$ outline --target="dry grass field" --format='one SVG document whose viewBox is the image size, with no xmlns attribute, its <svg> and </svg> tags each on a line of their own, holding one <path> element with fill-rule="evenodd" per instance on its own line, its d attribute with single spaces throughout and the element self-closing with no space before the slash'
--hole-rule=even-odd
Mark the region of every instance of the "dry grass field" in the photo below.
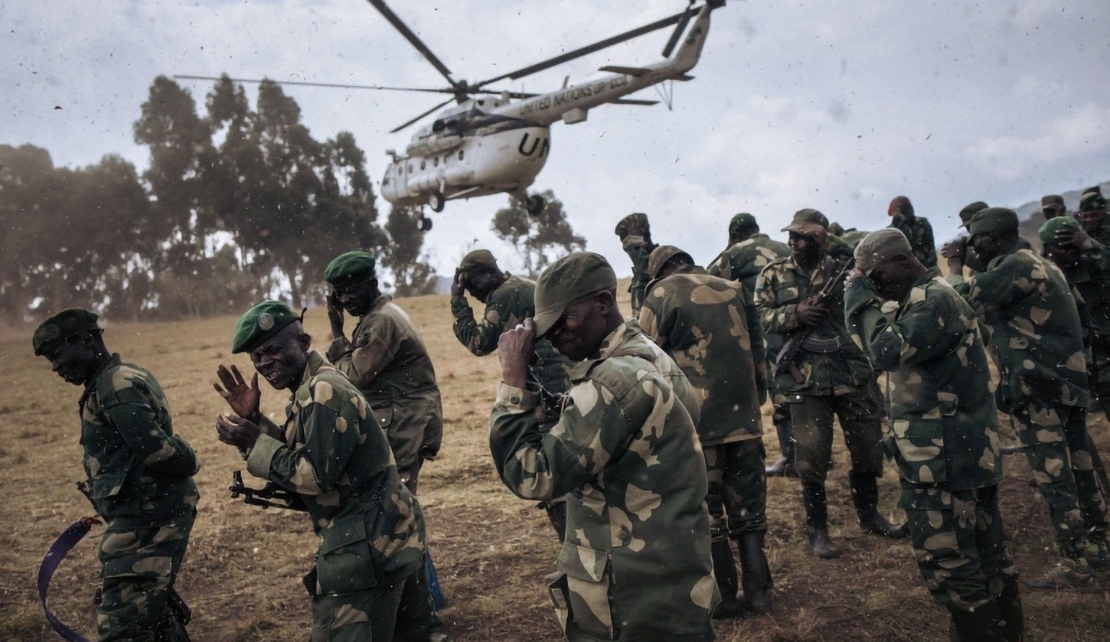
<svg viewBox="0 0 1110 642">
<path fill-rule="evenodd" d="M 104 335 L 109 348 L 155 372 L 171 402 L 177 431 L 190 441 L 202 462 L 200 512 L 178 587 L 195 612 L 190 634 L 196 642 L 267 642 L 307 640 L 310 604 L 299 579 L 311 565 L 316 542 L 304 514 L 250 507 L 227 496 L 232 471 L 245 467 L 234 450 L 217 441 L 213 418 L 225 407 L 211 386 L 217 364 L 233 362 L 249 372 L 248 360 L 228 354 L 234 317 L 163 324 L 111 324 Z M 542 582 L 556 557 L 557 543 L 542 511 L 512 495 L 498 480 L 487 454 L 487 417 L 499 375 L 496 357 L 473 358 L 454 340 L 447 297 L 433 296 L 399 301 L 423 332 L 436 365 L 446 408 L 442 457 L 424 467 L 420 495 L 428 521 L 430 543 L 449 604 L 442 614 L 454 641 L 473 642 L 562 639 Z M 894 641 L 947 640 L 947 624 L 942 608 L 931 600 L 918 574 L 909 545 L 860 533 L 847 489 L 846 454 L 838 438 L 835 468 L 830 476 L 831 534 L 846 553 L 838 560 L 820 561 L 807 553 L 797 481 L 770 479 L 768 495 L 768 553 L 774 579 L 774 616 L 716 623 L 721 641 Z M 70 522 L 91 511 L 73 484 L 82 477 L 76 404 L 80 391 L 51 373 L 46 362 L 31 355 L 29 329 L 0 331 L 0 388 L 9 391 L 0 402 L 0 470 L 4 499 L 0 504 L 0 638 L 6 642 L 58 640 L 44 618 L 34 591 L 35 570 L 50 543 Z M 1024 593 L 1028 640 L 1105 641 L 1110 633 L 1110 573 L 1101 572 L 1096 586 L 1081 591 Z M 1001 497 L 1010 549 L 1023 576 L 1034 577 L 1051 565 L 1052 537 L 1043 503 L 1027 482 L 1028 469 L 1020 456 L 1007 458 Z M 95 527 L 55 575 L 51 604 L 62 620 L 88 635 L 94 635 L 92 595 L 97 584 L 96 543 L 100 529 Z M 881 505 L 890 517 L 902 517 L 894 508 L 898 481 L 891 466 L 881 484 Z M 307 314 L 307 327 L 323 347 L 329 334 L 325 311 L 316 308 Z M 1100 414 L 1090 427 L 1105 457 L 1110 457 L 1108 425 Z M 281 416 L 284 393 L 263 388 L 263 410 Z M 768 419 L 764 434 L 770 460 L 777 456 L 777 442 Z"/>
</svg>

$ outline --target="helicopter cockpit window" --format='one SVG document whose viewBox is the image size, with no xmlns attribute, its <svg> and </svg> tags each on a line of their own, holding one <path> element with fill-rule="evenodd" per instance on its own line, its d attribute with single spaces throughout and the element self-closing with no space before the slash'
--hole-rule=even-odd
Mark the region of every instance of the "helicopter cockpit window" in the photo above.
<svg viewBox="0 0 1110 642">
<path fill-rule="evenodd" d="M 445 127 L 444 121 L 440 120 L 435 120 L 432 126 L 432 132 L 438 132 L 442 131 Z"/>
</svg>

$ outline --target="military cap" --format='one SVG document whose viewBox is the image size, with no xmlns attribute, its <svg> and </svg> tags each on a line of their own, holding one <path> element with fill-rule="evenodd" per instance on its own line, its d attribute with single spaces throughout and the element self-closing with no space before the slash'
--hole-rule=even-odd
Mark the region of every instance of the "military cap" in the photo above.
<svg viewBox="0 0 1110 642">
<path fill-rule="evenodd" d="M 464 256 L 458 267 L 459 271 L 466 272 L 478 268 L 486 268 L 488 267 L 497 268 L 497 262 L 490 251 L 483 249 L 478 249 L 470 252 Z"/>
<path fill-rule="evenodd" d="M 895 213 L 900 212 L 911 215 L 914 214 L 914 209 L 908 197 L 902 196 L 896 196 L 890 203 L 888 207 L 888 215 L 893 216 Z"/>
<path fill-rule="evenodd" d="M 1038 235 L 1043 245 L 1053 245 L 1057 244 L 1056 235 L 1061 228 L 1067 228 L 1080 229 L 1078 221 L 1071 217 L 1066 217 L 1060 216 L 1048 220 L 1038 229 Z"/>
<path fill-rule="evenodd" d="M 83 332 L 92 331 L 97 332 L 101 331 L 97 323 L 98 315 L 87 310 L 74 308 L 64 310 L 44 321 L 34 332 L 32 341 L 35 356 L 41 356 L 69 338 Z"/>
<path fill-rule="evenodd" d="M 1042 209 L 1048 207 L 1056 207 L 1065 208 L 1066 206 L 1063 197 L 1059 195 L 1046 195 L 1042 197 L 1041 202 Z"/>
<path fill-rule="evenodd" d="M 575 252 L 557 261 L 544 270 L 537 281 L 534 298 L 536 312 L 535 321 L 537 338 L 541 337 L 553 327 L 567 308 L 599 292 L 616 289 L 616 280 L 615 272 L 605 258 L 593 252 Z"/>
<path fill-rule="evenodd" d="M 884 228 L 867 234 L 855 248 L 854 253 L 857 268 L 866 275 L 870 275 L 872 271 L 896 256 L 900 255 L 913 256 L 912 247 L 904 234 L 896 228 Z"/>
<path fill-rule="evenodd" d="M 275 335 L 287 326 L 302 319 L 302 315 L 297 315 L 293 310 L 283 303 L 272 300 L 267 300 L 256 305 L 246 312 L 238 321 L 234 332 L 231 350 L 233 354 L 248 352 Z"/>
<path fill-rule="evenodd" d="M 634 227 L 638 227 L 641 235 L 648 236 L 650 233 L 650 225 L 646 214 L 637 212 L 627 215 L 619 221 L 614 230 L 614 233 L 619 236 L 622 240 L 630 234 L 630 228 Z"/>
<path fill-rule="evenodd" d="M 648 264 L 648 273 L 650 278 L 654 280 L 660 277 L 660 273 L 664 266 L 672 259 L 676 257 L 682 257 L 692 265 L 694 262 L 691 256 L 686 252 L 674 246 L 668 245 L 663 245 L 655 248 L 650 254 Z"/>
<path fill-rule="evenodd" d="M 975 214 L 989 207 L 989 205 L 982 201 L 976 201 L 967 205 L 958 213 L 961 220 L 961 225 L 966 228 Z"/>
<path fill-rule="evenodd" d="M 344 253 L 332 260 L 325 269 L 324 279 L 331 285 L 343 285 L 360 281 L 375 276 L 375 255 L 366 252 L 357 250 Z"/>
<path fill-rule="evenodd" d="M 991 232 L 995 233 L 999 232 L 1016 231 L 1019 225 L 1018 216 L 1014 210 L 1000 207 L 989 207 L 975 214 L 967 226 L 970 235 L 974 236 L 981 233 Z"/>
<path fill-rule="evenodd" d="M 787 232 L 793 232 L 805 235 L 811 235 L 815 234 L 820 230 L 828 231 L 829 223 L 827 217 L 817 210 L 810 208 L 806 208 L 796 212 L 792 220 L 791 224 L 783 228 L 782 231 Z"/>
<path fill-rule="evenodd" d="M 728 228 L 728 232 L 731 236 L 738 230 L 746 228 L 751 228 L 758 229 L 758 224 L 754 216 L 749 213 L 738 213 L 731 218 Z"/>
<path fill-rule="evenodd" d="M 830 223 L 828 229 L 829 233 L 835 236 L 842 236 L 845 231 L 843 227 L 836 221 Z"/>
<path fill-rule="evenodd" d="M 1079 211 L 1091 211 L 1104 210 L 1107 202 L 1100 192 L 1090 189 L 1082 194 L 1079 206 Z"/>
</svg>

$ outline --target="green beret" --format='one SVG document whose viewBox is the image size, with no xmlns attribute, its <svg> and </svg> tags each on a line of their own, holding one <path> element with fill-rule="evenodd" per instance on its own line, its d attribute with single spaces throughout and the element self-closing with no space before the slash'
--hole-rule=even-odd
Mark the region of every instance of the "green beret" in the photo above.
<svg viewBox="0 0 1110 642">
<path fill-rule="evenodd" d="M 1060 216 L 1048 220 L 1038 229 L 1038 234 L 1043 246 L 1053 245 L 1057 244 L 1056 235 L 1061 228 L 1068 228 L 1079 229 L 1079 223 L 1074 218 Z"/>
<path fill-rule="evenodd" d="M 1082 195 L 1079 207 L 1079 211 L 1096 211 L 1105 209 L 1107 201 L 1099 192 L 1089 190 Z"/>
<path fill-rule="evenodd" d="M 908 197 L 902 196 L 897 196 L 892 200 L 888 206 L 888 215 L 892 216 L 896 213 L 900 212 L 907 215 L 914 215 L 914 209 Z"/>
<path fill-rule="evenodd" d="M 283 303 L 271 300 L 267 300 L 254 306 L 243 315 L 237 323 L 233 337 L 231 350 L 233 354 L 248 352 L 275 335 L 287 326 L 296 321 L 300 321 L 303 317 L 294 313 L 292 309 Z"/>
<path fill-rule="evenodd" d="M 567 308 L 599 292 L 616 289 L 617 279 L 614 271 L 604 257 L 592 252 L 575 252 L 557 261 L 544 270 L 537 281 L 534 298 L 536 312 L 535 321 L 537 338 L 541 337 L 549 331 L 561 317 Z"/>
<path fill-rule="evenodd" d="M 651 279 L 655 279 L 660 278 L 660 272 L 665 265 L 672 259 L 678 256 L 685 258 L 690 264 L 694 263 L 693 258 L 686 252 L 674 246 L 668 245 L 662 245 L 654 249 L 649 256 L 648 267 L 648 274 Z"/>
<path fill-rule="evenodd" d="M 497 268 L 496 260 L 490 251 L 483 249 L 478 249 L 470 252 L 464 256 L 458 268 L 461 272 L 467 272 L 476 268 L 483 268 L 488 267 Z"/>
<path fill-rule="evenodd" d="M 81 309 L 66 309 L 47 319 L 35 330 L 32 341 L 34 353 L 37 357 L 43 355 L 69 338 L 83 332 L 92 331 L 97 332 L 101 331 L 97 323 L 98 315 L 87 310 Z"/>
<path fill-rule="evenodd" d="M 899 230 L 895 228 L 885 228 L 867 234 L 855 248 L 854 253 L 857 268 L 866 275 L 870 275 L 872 271 L 896 256 L 901 255 L 912 256 L 912 248 L 906 236 Z"/>
<path fill-rule="evenodd" d="M 739 213 L 731 218 L 728 228 L 729 235 L 733 235 L 737 231 L 741 229 L 750 228 L 759 229 L 758 224 L 754 216 L 749 213 Z"/>
<path fill-rule="evenodd" d="M 622 240 L 630 234 L 630 228 L 635 227 L 639 227 L 639 235 L 650 236 L 650 225 L 646 213 L 633 213 L 626 216 L 619 221 L 614 230 L 614 233 L 619 236 Z"/>
<path fill-rule="evenodd" d="M 1062 209 L 1066 207 L 1063 197 L 1059 195 L 1047 195 L 1042 197 L 1041 202 L 1042 209 L 1048 207 L 1058 207 Z"/>
<path fill-rule="evenodd" d="M 791 224 L 783 228 L 782 231 L 808 235 L 816 234 L 820 230 L 828 231 L 829 223 L 827 217 L 817 210 L 810 208 L 806 208 L 796 212 L 792 220 Z"/>
<path fill-rule="evenodd" d="M 344 253 L 332 260 L 325 269 L 324 279 L 331 285 L 343 285 L 360 281 L 375 276 L 375 255 L 357 250 Z"/>
<path fill-rule="evenodd" d="M 989 205 L 982 201 L 976 201 L 967 205 L 959 211 L 959 215 L 962 227 L 966 227 L 972 218 L 979 212 L 989 207 Z"/>
<path fill-rule="evenodd" d="M 974 236 L 981 233 L 989 232 L 993 233 L 1017 231 L 1019 223 L 1018 216 L 1014 210 L 1000 207 L 991 207 L 983 210 L 974 215 L 967 226 L 970 235 Z"/>
</svg>

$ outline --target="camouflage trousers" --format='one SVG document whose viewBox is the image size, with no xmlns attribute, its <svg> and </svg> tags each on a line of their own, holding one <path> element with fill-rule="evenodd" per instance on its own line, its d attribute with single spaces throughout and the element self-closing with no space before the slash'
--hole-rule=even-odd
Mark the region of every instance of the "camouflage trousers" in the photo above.
<svg viewBox="0 0 1110 642">
<path fill-rule="evenodd" d="M 1017 404 L 1012 415 L 1017 435 L 1024 447 L 1026 458 L 1039 491 L 1048 505 L 1058 544 L 1062 552 L 1073 556 L 1086 540 L 1105 541 L 1107 533 L 1106 506 L 1099 490 L 1088 449 L 1089 439 L 1086 423 L 1086 409 L 1078 406 L 1070 406 L 1050 400 L 1027 398 Z"/>
<path fill-rule="evenodd" d="M 189 504 L 180 516 L 160 524 L 151 524 L 149 520 L 138 518 L 115 518 L 109 522 L 100 543 L 98 555 L 102 570 L 101 598 L 97 610 L 98 642 L 151 642 L 179 638 L 167 637 L 176 627 L 170 601 L 170 593 L 185 554 L 190 533 L 196 517 L 196 510 Z"/>
<path fill-rule="evenodd" d="M 313 620 L 310 642 L 422 642 L 429 639 L 432 633 L 440 627 L 441 623 L 433 604 L 424 566 L 407 576 L 381 587 L 339 594 L 315 595 L 315 569 L 304 579 L 305 587 L 311 587 Z"/>
<path fill-rule="evenodd" d="M 785 396 L 790 409 L 795 447 L 795 466 L 802 483 L 824 483 L 831 465 L 834 414 L 839 421 L 850 457 L 852 473 L 881 476 L 884 456 L 881 445 L 882 431 L 878 408 L 874 398 L 866 388 L 858 388 L 847 394 L 822 396 L 793 393 Z"/>
<path fill-rule="evenodd" d="M 949 491 L 935 487 L 916 486 L 903 480 L 899 506 L 905 510 L 917 564 L 928 589 L 934 598 L 947 607 L 968 611 L 985 603 L 1002 592 L 1003 577 L 1015 574 L 1005 544 L 996 486 L 960 491 Z"/>
<path fill-rule="evenodd" d="M 710 517 L 710 532 L 713 540 L 729 536 L 736 538 L 747 533 L 762 533 L 766 531 L 766 477 L 764 471 L 765 449 L 761 438 L 755 438 L 734 442 L 702 447 L 708 474 L 708 492 L 706 500 Z"/>
<path fill-rule="evenodd" d="M 1092 395 L 1096 397 L 1104 413 L 1110 408 L 1110 341 L 1110 337 L 1101 334 L 1092 338 L 1092 351 L 1093 359 L 1088 368 L 1088 374 Z"/>
</svg>

